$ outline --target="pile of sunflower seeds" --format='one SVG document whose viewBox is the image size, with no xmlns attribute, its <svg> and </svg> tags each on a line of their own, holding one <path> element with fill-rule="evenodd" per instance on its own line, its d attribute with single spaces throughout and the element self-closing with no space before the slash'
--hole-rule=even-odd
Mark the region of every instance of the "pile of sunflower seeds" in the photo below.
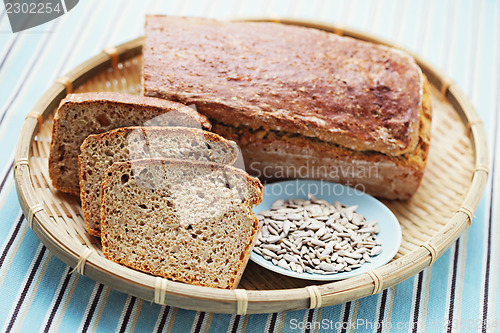
<svg viewBox="0 0 500 333">
<path fill-rule="evenodd" d="M 300 199 L 278 200 L 272 205 L 270 210 L 260 212 L 256 215 L 263 225 L 253 250 L 280 267 L 301 273 L 331 274 L 350 271 L 361 266 L 366 262 L 371 262 L 371 257 L 378 255 L 382 252 L 381 242 L 377 235 L 379 231 L 377 221 L 369 221 L 363 216 L 355 211 L 359 206 L 346 206 L 337 201 L 333 204 L 310 195 L 308 200 Z"/>
</svg>

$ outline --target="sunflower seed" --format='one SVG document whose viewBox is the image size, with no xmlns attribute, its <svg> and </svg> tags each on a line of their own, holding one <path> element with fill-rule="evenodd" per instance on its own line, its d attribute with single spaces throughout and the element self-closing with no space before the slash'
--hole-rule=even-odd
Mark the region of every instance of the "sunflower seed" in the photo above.
<svg viewBox="0 0 500 333">
<path fill-rule="evenodd" d="M 351 265 L 355 265 L 359 263 L 359 260 L 354 259 L 349 257 L 344 257 L 344 261 L 348 264 Z"/>
<path fill-rule="evenodd" d="M 280 240 L 280 236 L 279 235 L 275 235 L 273 236 L 269 236 L 266 240 L 266 242 L 272 244 L 278 242 Z"/>
<path fill-rule="evenodd" d="M 323 227 L 324 227 L 325 224 L 322 222 L 313 222 L 306 226 L 307 229 L 311 230 L 316 231 Z"/>
<path fill-rule="evenodd" d="M 287 263 L 284 259 L 282 259 L 278 261 L 278 266 L 285 269 L 289 269 L 289 265 Z"/>
<path fill-rule="evenodd" d="M 276 258 L 278 256 L 275 253 L 270 250 L 264 248 L 263 250 L 262 248 L 262 253 L 264 256 L 268 256 L 272 258 Z"/>
<path fill-rule="evenodd" d="M 375 256 L 381 253 L 382 251 L 382 247 L 380 246 L 376 246 L 370 251 L 370 255 L 373 256 Z"/>
<path fill-rule="evenodd" d="M 265 244 L 261 246 L 263 247 L 261 248 L 266 249 L 274 252 L 278 252 L 281 248 L 282 247 L 276 244 Z"/>
<path fill-rule="evenodd" d="M 319 238 L 325 234 L 326 232 L 326 227 L 324 224 L 316 231 L 315 235 Z"/>
<path fill-rule="evenodd" d="M 284 259 L 288 262 L 298 263 L 298 259 L 297 258 L 293 256 L 288 254 L 284 254 L 283 256 L 283 260 Z"/>
<path fill-rule="evenodd" d="M 271 210 L 276 210 L 282 208 L 285 203 L 285 201 L 283 200 L 278 200 L 274 202 L 271 206 Z"/>
<path fill-rule="evenodd" d="M 270 210 L 261 212 L 257 216 L 262 223 L 262 227 L 255 244 L 254 251 L 281 268 L 303 273 L 332 274 L 338 272 L 349 271 L 371 261 L 373 256 L 377 255 L 382 251 L 381 242 L 377 235 L 379 231 L 377 221 L 368 220 L 362 215 L 356 212 L 357 206 L 347 206 L 337 201 L 331 204 L 324 200 L 309 195 L 309 200 L 300 199 L 278 200 L 272 205 Z"/>
<path fill-rule="evenodd" d="M 283 227 L 283 231 L 286 237 L 288 235 L 290 230 L 291 224 L 291 222 L 287 220 L 285 222 L 284 220 Z"/>
<path fill-rule="evenodd" d="M 287 219 L 292 220 L 299 220 L 299 221 L 303 219 L 303 215 L 296 213 L 286 214 Z"/>
<path fill-rule="evenodd" d="M 335 270 L 335 265 L 330 264 L 323 262 L 319 264 L 318 268 L 324 271 L 329 272 L 334 272 Z"/>
</svg>

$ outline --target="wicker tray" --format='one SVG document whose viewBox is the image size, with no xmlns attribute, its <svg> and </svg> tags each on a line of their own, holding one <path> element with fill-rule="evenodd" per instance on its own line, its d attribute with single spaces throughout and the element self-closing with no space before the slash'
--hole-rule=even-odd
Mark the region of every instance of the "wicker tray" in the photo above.
<svg viewBox="0 0 500 333">
<path fill-rule="evenodd" d="M 433 118 L 431 147 L 425 176 L 418 192 L 411 200 L 404 202 L 386 202 L 400 220 L 403 233 L 403 241 L 398 253 L 391 262 L 374 271 L 345 280 L 323 284 L 290 278 L 275 274 L 249 261 L 238 290 L 222 290 L 196 286 L 170 281 L 127 268 L 103 258 L 99 240 L 86 233 L 78 200 L 54 189 L 49 179 L 47 160 L 51 136 L 52 116 L 60 100 L 71 92 L 98 91 L 117 91 L 140 94 L 142 90 L 141 81 L 141 54 L 143 39 L 139 38 L 114 48 L 107 49 L 57 80 L 36 104 L 25 120 L 16 149 L 14 173 L 19 200 L 28 222 L 36 234 L 49 250 L 80 273 L 118 290 L 147 300 L 188 309 L 226 313 L 265 313 L 325 306 L 341 303 L 377 293 L 414 275 L 435 261 L 471 223 L 473 213 L 480 199 L 488 177 L 488 149 L 483 125 L 467 98 L 453 82 L 427 63 L 414 55 L 432 85 Z M 398 47 L 386 41 L 349 29 L 343 29 L 337 26 L 305 21 L 279 20 L 283 23 L 307 26 L 361 39 Z"/>
</svg>

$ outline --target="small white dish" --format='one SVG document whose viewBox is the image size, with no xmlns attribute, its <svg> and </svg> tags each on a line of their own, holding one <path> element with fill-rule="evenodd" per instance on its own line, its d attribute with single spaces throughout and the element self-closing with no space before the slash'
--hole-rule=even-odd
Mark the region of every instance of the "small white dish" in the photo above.
<svg viewBox="0 0 500 333">
<path fill-rule="evenodd" d="M 361 191 L 340 184 L 318 180 L 290 180 L 272 183 L 264 186 L 263 202 L 252 210 L 256 213 L 268 210 L 275 201 L 280 199 L 287 200 L 291 198 L 308 199 L 308 195 L 312 193 L 316 198 L 326 200 L 331 203 L 338 201 L 348 206 L 358 205 L 357 212 L 363 215 L 369 220 L 377 220 L 380 232 L 376 235 L 382 242 L 382 251 L 379 255 L 372 257 L 372 261 L 350 271 L 328 274 L 299 273 L 276 266 L 270 261 L 253 251 L 250 257 L 252 261 L 272 271 L 288 276 L 301 279 L 321 281 L 330 281 L 344 279 L 362 274 L 382 266 L 389 262 L 396 254 L 400 247 L 402 239 L 401 227 L 396 217 L 388 207 L 373 197 Z"/>
</svg>

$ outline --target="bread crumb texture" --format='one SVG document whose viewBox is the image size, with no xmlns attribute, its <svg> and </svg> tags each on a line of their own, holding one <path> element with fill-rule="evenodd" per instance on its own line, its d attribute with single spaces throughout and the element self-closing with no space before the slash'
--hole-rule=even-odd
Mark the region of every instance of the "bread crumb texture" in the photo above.
<svg viewBox="0 0 500 333">
<path fill-rule="evenodd" d="M 227 164 L 232 164 L 238 156 L 238 150 L 236 144 L 213 133 L 197 129 L 178 127 L 129 127 L 112 130 L 102 134 L 90 135 L 81 146 L 81 153 L 79 157 L 80 189 L 80 198 L 87 231 L 94 236 L 100 236 L 100 190 L 105 174 L 105 170 L 115 162 L 120 162 L 139 159 L 161 157 L 194 160 Z"/>
<path fill-rule="evenodd" d="M 259 222 L 251 210 L 252 206 L 260 203 L 262 196 L 262 184 L 242 171 L 232 167 L 203 162 L 193 162 L 165 159 L 150 159 L 128 162 L 116 163 L 106 171 L 106 175 L 102 188 L 101 222 L 103 251 L 107 258 L 124 265 L 155 275 L 197 285 L 220 288 L 235 288 L 238 284 L 249 257 L 255 238 L 259 230 Z"/>
<path fill-rule="evenodd" d="M 58 190 L 79 195 L 78 157 L 80 146 L 87 136 L 104 132 L 117 128 L 129 126 L 177 126 L 210 129 L 211 125 L 206 118 L 191 108 L 181 104 L 161 99 L 110 92 L 100 92 L 96 93 L 89 93 L 71 94 L 62 100 L 54 118 L 49 160 L 49 174 L 53 184 Z"/>
</svg>

